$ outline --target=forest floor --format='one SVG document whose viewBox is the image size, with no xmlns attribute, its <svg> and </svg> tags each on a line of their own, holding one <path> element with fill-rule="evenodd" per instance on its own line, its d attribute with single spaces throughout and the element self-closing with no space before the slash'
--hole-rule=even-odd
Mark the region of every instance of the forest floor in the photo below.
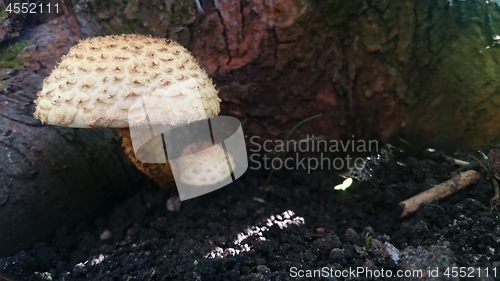
<svg viewBox="0 0 500 281">
<path fill-rule="evenodd" d="M 263 186 L 269 171 L 248 170 L 246 174 L 235 182 L 212 193 L 183 202 L 179 211 L 168 211 L 166 207 L 168 192 L 147 186 L 125 202 L 120 203 L 108 213 L 94 220 L 59 229 L 52 239 L 9 257 L 0 258 L 0 273 L 14 280 L 287 280 L 305 280 L 308 274 L 316 274 L 311 280 L 388 280 L 380 276 L 393 275 L 393 280 L 424 280 L 429 277 L 439 277 L 431 280 L 460 280 L 452 275 L 466 274 L 468 280 L 500 280 L 500 213 L 491 209 L 489 202 L 495 192 L 490 180 L 485 179 L 439 202 L 424 205 L 416 214 L 401 220 L 399 202 L 448 179 L 456 167 L 440 153 L 428 151 L 418 158 L 406 156 L 394 157 L 378 166 L 369 182 L 358 182 L 346 191 L 337 191 L 332 188 L 342 180 L 330 171 L 318 170 L 309 174 L 305 171 L 276 171 L 269 185 Z M 396 278 L 397 270 L 411 270 L 402 273 L 422 275 L 414 278 Z M 104 230 L 109 230 L 106 241 L 101 239 Z M 348 277 L 327 277 L 331 273 Z"/>
</svg>

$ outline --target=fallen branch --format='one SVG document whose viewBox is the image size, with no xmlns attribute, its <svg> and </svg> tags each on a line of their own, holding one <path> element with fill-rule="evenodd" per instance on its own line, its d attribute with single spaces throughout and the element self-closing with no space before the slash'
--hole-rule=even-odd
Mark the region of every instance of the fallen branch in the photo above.
<svg viewBox="0 0 500 281">
<path fill-rule="evenodd" d="M 410 198 L 399 203 L 403 207 L 403 211 L 400 217 L 402 218 L 408 215 L 417 211 L 421 204 L 425 203 L 429 203 L 443 198 L 448 196 L 458 191 L 463 189 L 469 185 L 477 181 L 481 176 L 479 172 L 473 170 L 469 170 L 457 175 L 453 178 L 442 183 L 436 186 Z"/>
</svg>

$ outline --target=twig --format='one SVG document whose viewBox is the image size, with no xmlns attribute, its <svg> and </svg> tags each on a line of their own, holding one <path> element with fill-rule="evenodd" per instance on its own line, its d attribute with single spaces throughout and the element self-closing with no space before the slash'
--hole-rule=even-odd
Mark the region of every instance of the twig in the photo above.
<svg viewBox="0 0 500 281">
<path fill-rule="evenodd" d="M 426 203 L 432 202 L 443 198 L 448 196 L 454 193 L 459 190 L 461 190 L 480 179 L 481 176 L 479 172 L 473 170 L 469 170 L 460 174 L 455 177 L 440 184 L 417 195 L 403 201 L 399 205 L 403 207 L 403 211 L 400 217 L 402 218 L 408 215 L 417 211 L 421 204 Z"/>
<path fill-rule="evenodd" d="M 469 162 L 458 159 L 453 158 L 453 160 L 452 158 L 454 164 L 458 166 L 465 166 L 470 164 Z"/>
</svg>

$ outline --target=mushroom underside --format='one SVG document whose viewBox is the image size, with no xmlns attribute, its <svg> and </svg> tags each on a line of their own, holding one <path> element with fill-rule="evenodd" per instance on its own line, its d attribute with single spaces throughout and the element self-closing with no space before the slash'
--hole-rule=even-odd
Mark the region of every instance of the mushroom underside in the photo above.
<svg viewBox="0 0 500 281">
<path fill-rule="evenodd" d="M 136 167 L 142 172 L 159 184 L 161 188 L 169 190 L 175 188 L 175 183 L 173 174 L 169 162 L 163 163 L 148 163 L 138 160 L 135 154 L 133 149 L 131 136 L 128 128 L 124 128 L 122 129 L 118 129 L 120 134 L 122 138 L 122 147 L 124 147 L 125 151 L 129 158 Z M 158 153 L 164 153 L 162 151 Z"/>
</svg>

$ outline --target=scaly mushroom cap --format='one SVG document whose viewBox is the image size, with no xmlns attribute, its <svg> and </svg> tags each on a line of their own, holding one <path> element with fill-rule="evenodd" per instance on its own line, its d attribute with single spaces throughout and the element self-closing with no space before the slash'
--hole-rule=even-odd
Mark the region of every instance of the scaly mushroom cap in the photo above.
<svg viewBox="0 0 500 281">
<path fill-rule="evenodd" d="M 230 176 L 232 171 L 229 168 L 228 164 L 229 162 L 233 171 L 235 168 L 235 161 L 229 153 L 227 158 L 224 149 L 219 145 L 210 146 L 212 144 L 201 143 L 191 144 L 183 150 L 183 157 L 178 160 L 177 167 L 180 171 L 180 179 L 183 183 L 195 186 L 203 186 L 215 184 L 222 181 Z M 199 151 L 200 148 L 206 148 L 200 151 Z M 197 151 L 199 152 L 192 154 Z"/>
<path fill-rule="evenodd" d="M 155 117 L 160 124 L 178 125 L 213 117 L 220 112 L 218 93 L 210 78 L 186 49 L 174 41 L 139 35 L 121 35 L 90 38 L 82 41 L 70 49 L 70 51 L 44 81 L 43 88 L 38 94 L 34 116 L 44 123 L 62 126 L 86 128 L 95 127 L 125 128 L 131 125 L 139 125 L 146 120 L 146 115 L 140 114 L 133 119 L 134 124 L 129 124 L 129 109 L 140 101 L 146 101 L 148 114 Z"/>
</svg>

